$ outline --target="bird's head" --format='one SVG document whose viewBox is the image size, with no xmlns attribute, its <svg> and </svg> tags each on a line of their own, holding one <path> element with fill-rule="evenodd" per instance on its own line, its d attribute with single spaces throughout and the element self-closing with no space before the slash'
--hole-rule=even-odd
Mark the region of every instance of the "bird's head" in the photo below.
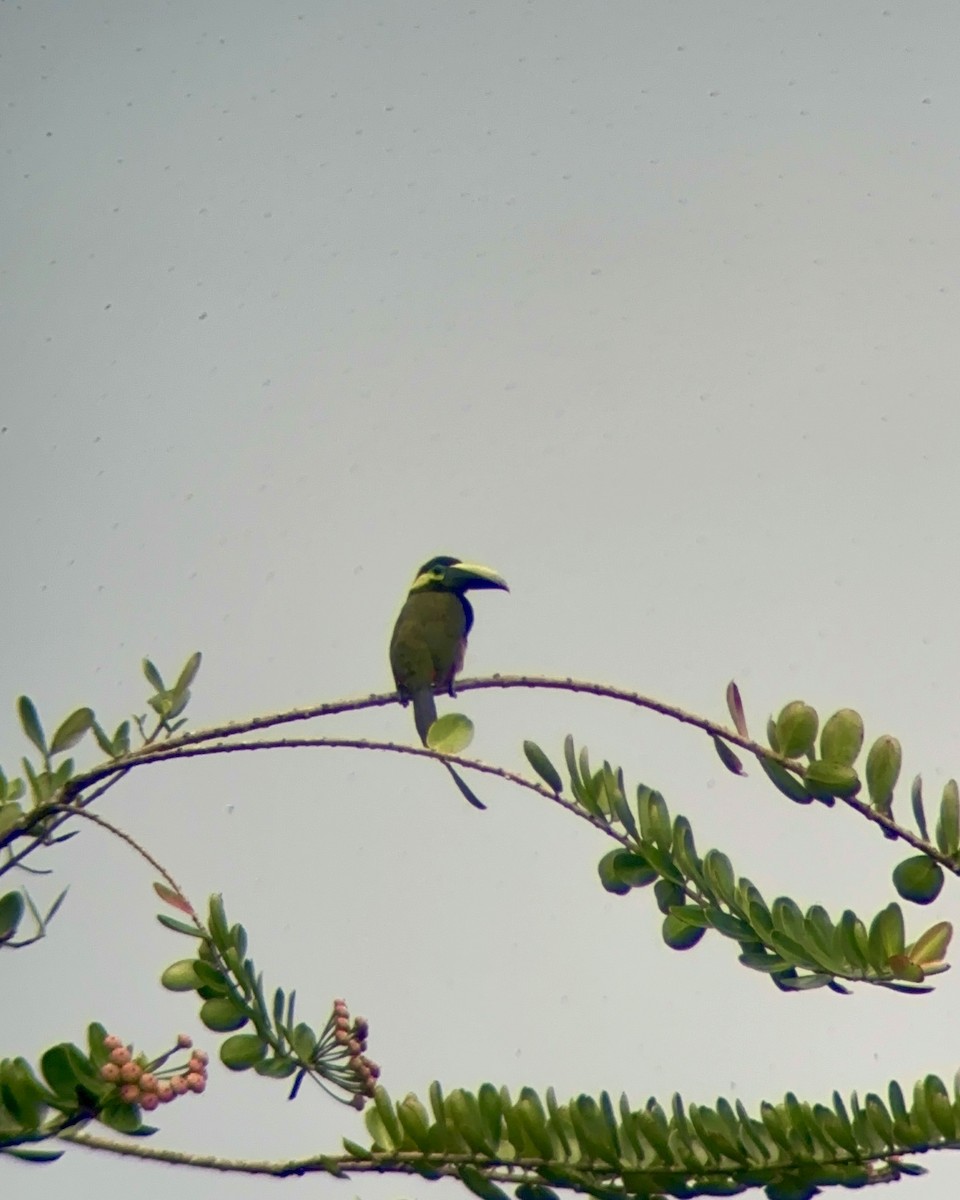
<svg viewBox="0 0 960 1200">
<path fill-rule="evenodd" d="M 464 562 L 451 556 L 437 556 L 425 563 L 419 568 L 411 588 L 411 593 L 430 591 L 445 591 L 460 594 L 472 589 L 495 589 L 509 590 L 507 583 L 501 576 L 490 568 L 479 564 Z"/>
</svg>

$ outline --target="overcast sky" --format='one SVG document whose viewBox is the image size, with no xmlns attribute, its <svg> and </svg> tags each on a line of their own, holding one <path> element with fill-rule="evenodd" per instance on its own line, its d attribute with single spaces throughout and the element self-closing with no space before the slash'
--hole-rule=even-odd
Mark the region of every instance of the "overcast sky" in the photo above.
<svg viewBox="0 0 960 1200">
<path fill-rule="evenodd" d="M 904 742 L 904 781 L 921 771 L 932 800 L 960 765 L 957 737 L 960 304 L 958 300 L 957 9 L 955 3 L 579 3 L 32 1 L 0 5 L 0 253 L 2 260 L 0 447 L 3 584 L 1 761 L 13 771 L 24 749 L 13 700 L 29 691 L 49 724 L 86 702 L 111 726 L 144 703 L 143 654 L 172 675 L 195 648 L 205 652 L 191 715 L 195 727 L 389 688 L 389 629 L 417 566 L 436 552 L 490 564 L 509 579 L 511 594 L 480 593 L 467 674 L 529 671 L 613 682 L 724 720 L 723 687 L 736 677 L 757 733 L 787 699 L 862 711 L 870 738 L 891 731 Z M 270 986 L 297 987 L 301 1017 L 321 1025 L 334 995 L 371 1020 L 371 1052 L 392 1095 L 482 1082 L 685 1100 L 827 1098 L 953 1071 L 957 979 L 950 973 L 923 999 L 867 989 L 784 997 L 716 937 L 683 956 L 664 948 L 651 892 L 610 898 L 595 878 L 604 840 L 544 801 L 484 780 L 485 815 L 468 808 L 432 764 L 352 752 L 305 751 L 142 770 L 99 808 L 158 855 L 197 903 L 220 891 Z M 766 894 L 871 915 L 893 898 L 889 870 L 906 854 L 846 810 L 792 806 L 755 776 L 735 781 L 696 733 L 603 701 L 488 690 L 457 700 L 477 723 L 476 755 L 518 768 L 525 736 L 557 755 L 567 731 L 654 787 Z M 28 882 L 39 903 L 70 883 L 69 900 L 41 945 L 3 960 L 1 1054 L 32 1058 L 98 1019 L 143 1050 L 160 1050 L 183 1028 L 216 1054 L 189 998 L 162 992 L 156 978 L 188 945 L 155 925 L 151 872 L 120 843 L 90 828 L 45 861 L 57 874 Z M 364 1136 L 360 1119 L 309 1089 L 288 1105 L 285 1085 L 216 1070 L 207 1093 L 164 1109 L 155 1145 L 246 1158 L 304 1157 Z M 0 1163 L 3 1193 L 84 1200 L 123 1188 L 144 1198 L 277 1195 L 269 1180 L 223 1179 L 73 1150 L 52 1168 Z M 388 708 L 327 721 L 315 731 L 412 739 L 410 711 Z M 368 1180 L 287 1182 L 291 1195 L 396 1197 L 430 1190 Z M 956 1195 L 960 1166 L 939 1154 L 909 1193 L 926 1199 Z M 907 912 L 908 937 L 956 910 L 951 885 L 934 907 Z"/>
</svg>

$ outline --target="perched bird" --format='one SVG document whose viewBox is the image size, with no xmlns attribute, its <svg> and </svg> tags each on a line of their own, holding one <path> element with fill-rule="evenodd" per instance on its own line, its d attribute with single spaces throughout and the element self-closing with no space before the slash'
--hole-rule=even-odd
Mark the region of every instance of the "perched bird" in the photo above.
<svg viewBox="0 0 960 1200">
<path fill-rule="evenodd" d="M 462 668 L 467 641 L 474 619 L 473 609 L 465 595 L 467 590 L 496 588 L 509 591 L 504 579 L 488 567 L 464 562 L 450 556 L 437 556 L 420 567 L 396 622 L 390 645 L 390 663 L 402 703 L 412 702 L 416 727 L 421 740 L 425 744 L 428 730 L 436 718 L 435 692 L 447 691 L 453 697 L 455 676 Z M 457 774 L 448 766 L 464 795 L 476 806 L 483 807 Z"/>
</svg>

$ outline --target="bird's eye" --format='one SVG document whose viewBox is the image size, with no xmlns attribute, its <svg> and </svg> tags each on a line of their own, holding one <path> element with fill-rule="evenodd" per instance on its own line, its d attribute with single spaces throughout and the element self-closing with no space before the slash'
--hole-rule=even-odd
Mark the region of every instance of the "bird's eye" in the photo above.
<svg viewBox="0 0 960 1200">
<path fill-rule="evenodd" d="M 444 577 L 444 572 L 442 568 L 437 567 L 432 570 L 431 575 L 433 579 L 440 580 Z"/>
</svg>

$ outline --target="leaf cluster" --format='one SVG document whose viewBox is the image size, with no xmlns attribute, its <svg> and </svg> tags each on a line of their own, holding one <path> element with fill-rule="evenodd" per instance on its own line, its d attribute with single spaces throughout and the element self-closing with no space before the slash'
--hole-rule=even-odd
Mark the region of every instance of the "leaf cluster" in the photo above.
<svg viewBox="0 0 960 1200">
<path fill-rule="evenodd" d="M 116 1086 L 104 1080 L 99 1071 L 109 1060 L 109 1051 L 103 1046 L 107 1030 L 97 1022 L 88 1027 L 88 1049 L 86 1053 L 73 1043 L 60 1043 L 49 1048 L 41 1057 L 40 1078 L 24 1058 L 4 1059 L 0 1064 L 0 1152 L 31 1161 L 47 1162 L 60 1157 L 61 1152 L 37 1149 L 35 1144 L 94 1118 L 117 1133 L 145 1135 L 154 1131 L 141 1123 L 139 1107 L 120 1101 Z"/>
<path fill-rule="evenodd" d="M 910 1105 L 896 1081 L 889 1086 L 887 1102 L 872 1092 L 861 1101 L 855 1092 L 847 1105 L 836 1091 L 830 1105 L 805 1103 L 789 1092 L 780 1104 L 762 1103 L 758 1116 L 751 1116 L 740 1101 L 717 1100 L 714 1106 L 687 1104 L 676 1094 L 667 1109 L 651 1097 L 643 1108 L 633 1110 L 624 1094 L 616 1107 L 606 1091 L 597 1099 L 583 1094 L 561 1105 L 551 1088 L 543 1098 L 527 1087 L 514 1099 L 507 1088 L 484 1083 L 476 1093 L 457 1088 L 445 1096 L 438 1082 L 430 1085 L 429 1109 L 413 1094 L 395 1104 L 381 1087 L 365 1119 L 372 1142 L 368 1148 L 345 1139 L 345 1149 L 359 1159 L 391 1159 L 431 1179 L 454 1172 L 482 1200 L 505 1200 L 505 1193 L 490 1179 L 490 1168 L 503 1168 L 521 1200 L 556 1200 L 556 1188 L 571 1189 L 604 1200 L 620 1197 L 731 1195 L 761 1186 L 772 1200 L 799 1200 L 830 1184 L 854 1187 L 923 1171 L 920 1167 L 899 1162 L 897 1155 L 958 1143 L 960 1132 L 960 1096 L 955 1085 L 952 1097 L 941 1080 L 931 1074 L 914 1086 Z"/>
<path fill-rule="evenodd" d="M 803 911 L 790 897 L 779 897 L 769 904 L 749 878 L 737 876 L 728 857 L 717 849 L 698 854 L 690 821 L 680 814 L 672 819 L 662 794 L 643 785 L 638 786 L 633 809 L 627 801 L 623 772 L 606 762 L 593 770 L 585 746 L 578 751 L 569 735 L 563 748 L 570 789 L 576 802 L 597 822 L 615 832 L 622 845 L 603 856 L 597 869 L 604 889 L 620 896 L 652 884 L 657 904 L 663 914 L 662 937 L 675 950 L 691 949 L 709 929 L 739 944 L 741 964 L 767 974 L 780 989 L 792 991 L 826 987 L 845 993 L 841 980 L 869 983 L 911 993 L 929 991 L 924 980 L 949 968 L 943 960 L 953 931 L 947 922 L 938 922 L 908 944 L 901 907 L 892 902 L 867 924 L 849 909 L 835 922 L 820 904 Z M 540 747 L 526 741 L 524 748 L 530 765 L 558 795 L 565 787 L 560 773 Z"/>
<path fill-rule="evenodd" d="M 171 992 L 196 992 L 200 1001 L 199 1018 L 213 1032 L 231 1034 L 221 1043 L 220 1058 L 224 1065 L 235 1072 L 252 1069 L 261 1076 L 283 1079 L 296 1075 L 293 1096 L 308 1075 L 347 1104 L 364 1091 L 349 1053 L 335 1040 L 335 1019 L 332 1014 L 319 1034 L 308 1023 L 295 1021 L 296 992 L 275 988 L 271 1003 L 267 1001 L 262 972 L 258 972 L 252 959 L 247 956 L 248 938 L 243 925 L 228 922 L 221 896 L 210 897 L 207 924 L 185 922 L 161 912 L 157 919 L 167 928 L 198 940 L 197 955 L 171 963 L 161 975 L 161 984 Z M 177 895 L 158 885 L 157 893 L 178 907 L 183 907 Z M 253 1032 L 237 1032 L 249 1026 Z"/>
</svg>

